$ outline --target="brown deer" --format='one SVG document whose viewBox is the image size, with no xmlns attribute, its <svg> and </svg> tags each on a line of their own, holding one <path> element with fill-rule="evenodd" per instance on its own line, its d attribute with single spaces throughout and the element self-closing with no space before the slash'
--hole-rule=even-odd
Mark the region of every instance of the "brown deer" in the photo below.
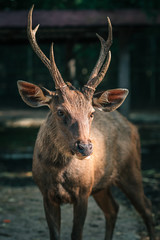
<svg viewBox="0 0 160 240">
<path fill-rule="evenodd" d="M 77 90 L 71 83 L 65 83 L 55 63 L 52 43 L 51 47 L 49 60 L 38 46 L 36 39 L 36 35 L 39 25 L 33 30 L 32 27 L 32 18 L 33 6 L 29 12 L 28 21 L 28 34 L 29 40 L 33 49 L 49 70 L 55 83 L 56 92 L 50 91 L 45 88 L 23 81 L 18 81 L 18 86 L 19 92 L 25 103 L 32 107 L 38 107 L 46 105 L 51 109 L 38 134 L 35 146 L 33 160 L 33 177 L 43 196 L 44 207 L 50 233 L 50 240 L 60 240 L 60 204 L 67 203 L 73 204 L 74 217 L 73 221 L 72 240 L 81 240 L 84 222 L 86 217 L 88 200 L 89 196 L 92 195 L 104 214 L 106 222 L 106 229 L 105 240 L 111 240 L 118 211 L 118 205 L 113 198 L 110 189 L 113 184 L 119 187 L 126 195 L 142 217 L 147 228 L 151 240 L 154 240 L 154 233 L 151 209 L 151 204 L 144 194 L 142 183 L 141 169 L 140 164 L 140 145 L 139 136 L 136 127 L 129 122 L 128 120 L 115 110 L 122 104 L 128 93 L 128 89 L 116 89 L 95 93 L 95 89 L 105 76 L 111 60 L 111 52 L 109 51 L 112 41 L 112 26 L 108 17 L 108 37 L 107 41 L 97 35 L 101 43 L 101 49 L 99 58 L 86 85 L 83 86 L 82 91 Z"/>
</svg>

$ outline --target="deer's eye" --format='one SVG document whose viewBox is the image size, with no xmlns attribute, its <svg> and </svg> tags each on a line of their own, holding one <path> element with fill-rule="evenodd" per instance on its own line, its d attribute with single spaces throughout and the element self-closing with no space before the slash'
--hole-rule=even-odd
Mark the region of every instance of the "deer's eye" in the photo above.
<svg viewBox="0 0 160 240">
<path fill-rule="evenodd" d="M 62 110 L 58 110 L 57 113 L 58 116 L 60 117 L 64 117 L 65 114 L 64 113 Z"/>
<path fill-rule="evenodd" d="M 90 115 L 90 118 L 93 119 L 94 117 L 94 113 L 93 111 Z"/>
</svg>

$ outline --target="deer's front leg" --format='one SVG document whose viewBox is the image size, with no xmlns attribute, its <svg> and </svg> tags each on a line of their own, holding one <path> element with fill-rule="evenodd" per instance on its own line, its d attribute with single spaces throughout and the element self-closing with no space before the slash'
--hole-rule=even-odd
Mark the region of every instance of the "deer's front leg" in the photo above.
<svg viewBox="0 0 160 240">
<path fill-rule="evenodd" d="M 87 212 L 88 201 L 88 197 L 86 198 L 82 198 L 77 201 L 74 205 L 74 210 L 73 223 L 72 236 L 71 234 L 72 240 L 80 240 L 82 239 L 82 235 L 83 229 L 84 224 Z"/>
<path fill-rule="evenodd" d="M 57 204 L 53 202 L 52 203 L 47 199 L 44 198 L 43 200 L 44 204 L 45 214 L 46 214 L 46 218 L 48 225 L 50 233 L 50 240 L 60 240 L 60 222 L 61 218 L 60 209 L 60 205 Z"/>
</svg>

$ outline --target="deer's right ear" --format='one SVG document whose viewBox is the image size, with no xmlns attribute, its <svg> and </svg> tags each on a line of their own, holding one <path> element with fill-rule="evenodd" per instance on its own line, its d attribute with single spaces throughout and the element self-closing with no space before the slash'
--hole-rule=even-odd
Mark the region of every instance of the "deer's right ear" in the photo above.
<svg viewBox="0 0 160 240">
<path fill-rule="evenodd" d="M 42 88 L 36 85 L 24 81 L 20 81 L 20 79 L 17 83 L 19 92 L 24 102 L 28 105 L 32 107 L 40 107 L 45 105 L 49 106 L 51 100 L 54 94 L 50 91 L 45 88 L 42 87 Z"/>
</svg>

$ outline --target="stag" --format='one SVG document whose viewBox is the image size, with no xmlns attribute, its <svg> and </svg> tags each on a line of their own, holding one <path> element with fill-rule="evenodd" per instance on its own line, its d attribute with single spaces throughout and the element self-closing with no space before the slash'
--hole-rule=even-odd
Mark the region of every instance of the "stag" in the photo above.
<svg viewBox="0 0 160 240">
<path fill-rule="evenodd" d="M 50 240 L 60 240 L 60 206 L 64 203 L 68 203 L 73 204 L 74 217 L 71 238 L 73 240 L 81 240 L 83 228 L 87 211 L 88 198 L 91 194 L 103 212 L 105 217 L 106 227 L 105 240 L 111 240 L 118 212 L 118 205 L 112 196 L 110 188 L 113 184 L 118 187 L 124 192 L 143 219 L 149 234 L 150 240 L 154 240 L 154 233 L 151 209 L 151 204 L 144 194 L 142 180 L 140 162 L 140 145 L 139 136 L 136 127 L 131 123 L 116 110 L 124 101 L 128 93 L 128 89 L 114 89 L 95 93 L 96 88 L 103 79 L 108 69 L 110 63 L 111 57 L 110 47 L 112 43 L 112 25 L 108 17 L 108 39 L 106 41 L 97 34 L 101 44 L 101 49 L 99 58 L 91 74 L 87 83 L 83 86 L 82 91 L 77 90 L 71 83 L 64 82 L 55 62 L 52 43 L 50 53 L 50 59 L 42 52 L 36 41 L 36 35 L 39 25 L 34 29 L 32 29 L 32 18 L 33 6 L 28 14 L 28 37 L 32 48 L 48 69 L 55 83 L 55 91 L 50 91 L 45 88 L 23 81 L 18 81 L 18 88 L 21 96 L 25 103 L 32 107 L 40 107 L 46 105 L 49 107 L 50 111 L 39 131 L 35 145 L 33 157 L 33 177 L 41 192 L 43 197 L 44 207 L 47 221 L 50 233 Z"/>
</svg>

